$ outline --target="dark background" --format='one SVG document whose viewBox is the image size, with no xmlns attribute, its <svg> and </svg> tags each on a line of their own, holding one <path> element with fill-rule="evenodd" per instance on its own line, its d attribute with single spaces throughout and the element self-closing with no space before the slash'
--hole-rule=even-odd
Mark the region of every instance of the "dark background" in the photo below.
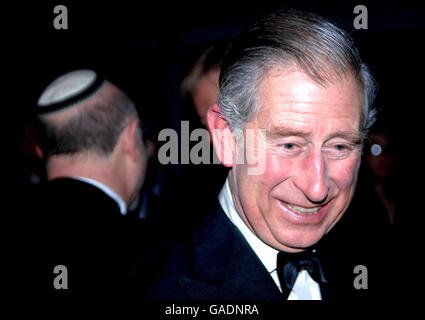
<svg viewBox="0 0 425 320">
<path fill-rule="evenodd" d="M 126 91 L 138 107 L 143 119 L 150 124 L 154 139 L 162 128 L 179 128 L 184 111 L 180 94 L 180 83 L 192 63 L 207 45 L 215 41 L 230 39 L 256 16 L 271 10 L 286 7 L 310 10 L 328 17 L 353 34 L 363 59 L 370 67 L 378 82 L 379 90 L 375 105 L 380 111 L 377 127 L 392 135 L 396 164 L 393 182 L 398 205 L 402 208 L 397 217 L 396 226 L 400 231 L 398 250 L 409 248 L 416 242 L 418 233 L 410 232 L 424 212 L 422 201 L 423 115 L 423 73 L 425 17 L 424 5 L 401 1 L 201 1 L 196 2 L 174 1 L 138 1 L 134 3 L 122 1 L 94 2 L 58 1 L 33 4 L 18 3 L 13 9 L 4 8 L 2 15 L 9 18 L 3 30 L 3 69 L 11 72 L 3 76 L 8 84 L 5 88 L 5 110 L 12 113 L 3 117 L 4 139 L 7 147 L 2 149 L 3 158 L 12 161 L 3 169 L 11 175 L 18 196 L 20 187 L 28 183 L 29 175 L 34 164 L 33 160 L 23 149 L 22 144 L 27 135 L 26 129 L 34 106 L 42 90 L 57 76 L 77 68 L 93 68 L 104 73 L 106 77 Z M 368 7 L 368 30 L 357 30 L 352 26 L 355 15 L 352 10 L 358 3 Z M 68 30 L 55 30 L 53 26 L 54 17 L 53 8 L 60 3 L 68 8 Z M 181 165 L 169 166 L 171 171 L 179 172 Z"/>
</svg>

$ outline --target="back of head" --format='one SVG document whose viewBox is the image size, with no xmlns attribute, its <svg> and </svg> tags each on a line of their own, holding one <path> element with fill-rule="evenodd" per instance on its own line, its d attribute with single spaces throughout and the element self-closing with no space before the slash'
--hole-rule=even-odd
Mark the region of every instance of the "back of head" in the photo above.
<svg viewBox="0 0 425 320">
<path fill-rule="evenodd" d="M 286 10 L 265 16 L 245 28 L 234 40 L 223 62 L 220 75 L 220 90 L 219 105 L 222 113 L 232 129 L 240 129 L 252 118 L 259 107 L 257 91 L 261 80 L 268 71 L 277 66 L 290 67 L 294 66 L 305 73 L 311 79 L 322 86 L 326 85 L 350 76 L 357 80 L 363 90 L 364 102 L 362 128 L 363 132 L 370 127 L 374 119 L 374 111 L 369 108 L 375 97 L 375 85 L 374 80 L 367 67 L 363 64 L 350 36 L 343 30 L 316 14 L 300 12 L 295 10 Z"/>
<path fill-rule="evenodd" d="M 46 157 L 57 155 L 72 155 L 90 153 L 102 156 L 108 156 L 114 149 L 120 135 L 130 119 L 138 118 L 136 108 L 127 95 L 111 83 L 99 77 L 93 70 L 76 70 L 59 77 L 48 86 L 41 95 L 38 101 L 38 118 L 41 124 L 42 131 L 40 144 Z"/>
</svg>

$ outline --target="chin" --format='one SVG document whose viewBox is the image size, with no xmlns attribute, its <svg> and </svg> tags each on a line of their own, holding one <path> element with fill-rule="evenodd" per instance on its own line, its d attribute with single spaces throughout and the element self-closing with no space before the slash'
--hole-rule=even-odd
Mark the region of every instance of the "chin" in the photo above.
<svg viewBox="0 0 425 320">
<path fill-rule="evenodd" d="M 286 247 L 288 247 L 296 249 L 305 249 L 310 247 L 316 244 L 321 238 L 320 236 L 318 239 L 312 240 L 302 240 L 288 241 L 286 245 Z"/>
<path fill-rule="evenodd" d="M 305 249 L 314 245 L 321 240 L 325 233 L 321 230 L 313 231 L 315 232 L 309 231 L 311 232 L 305 231 L 294 231 L 288 237 L 288 233 L 284 234 L 280 237 L 276 237 L 276 240 L 283 246 L 288 248 L 297 249 Z"/>
</svg>

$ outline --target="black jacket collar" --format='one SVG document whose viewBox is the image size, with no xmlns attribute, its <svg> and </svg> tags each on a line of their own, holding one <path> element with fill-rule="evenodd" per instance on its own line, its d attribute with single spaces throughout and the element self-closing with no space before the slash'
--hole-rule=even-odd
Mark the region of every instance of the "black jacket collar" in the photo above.
<svg viewBox="0 0 425 320">
<path fill-rule="evenodd" d="M 216 209 L 207 216 L 202 226 L 193 236 L 193 254 L 189 259 L 192 269 L 192 274 L 178 278 L 178 282 L 181 288 L 190 299 L 215 299 L 226 300 L 230 299 L 257 300 L 282 300 L 282 295 L 268 272 L 236 227 L 231 223 L 219 205 Z"/>
</svg>

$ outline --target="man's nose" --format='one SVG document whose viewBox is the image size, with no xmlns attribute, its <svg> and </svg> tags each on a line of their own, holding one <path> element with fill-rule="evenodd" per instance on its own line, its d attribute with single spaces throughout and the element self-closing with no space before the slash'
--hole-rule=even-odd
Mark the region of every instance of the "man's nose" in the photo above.
<svg viewBox="0 0 425 320">
<path fill-rule="evenodd" d="M 295 181 L 295 185 L 299 188 L 310 201 L 314 203 L 321 203 L 325 201 L 328 195 L 329 187 L 329 182 L 327 162 L 320 149 L 316 151 L 311 150 L 306 156 L 305 158 L 301 159 L 301 169 L 299 174 Z"/>
</svg>

